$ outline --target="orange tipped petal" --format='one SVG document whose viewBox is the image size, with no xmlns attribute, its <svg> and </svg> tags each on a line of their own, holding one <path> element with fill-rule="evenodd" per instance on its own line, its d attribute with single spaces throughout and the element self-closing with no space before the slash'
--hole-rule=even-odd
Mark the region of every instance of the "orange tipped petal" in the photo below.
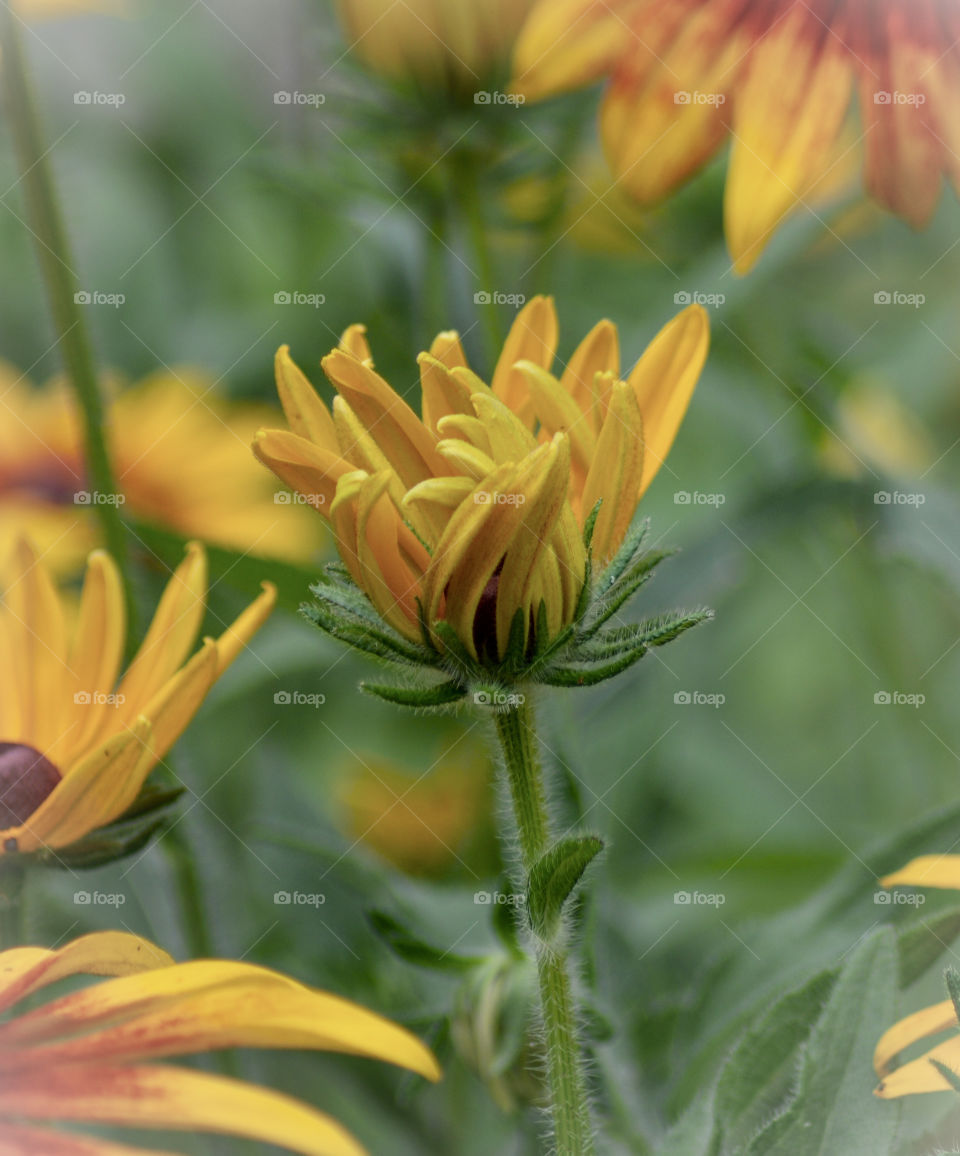
<svg viewBox="0 0 960 1156">
<path fill-rule="evenodd" d="M 506 339 L 491 380 L 492 392 L 527 425 L 532 425 L 533 417 L 525 374 L 515 366 L 517 362 L 528 361 L 546 370 L 550 369 L 555 355 L 558 341 L 558 321 L 552 297 L 536 296 L 521 309 L 514 319 Z"/>
<path fill-rule="evenodd" d="M 289 346 L 283 345 L 278 350 L 275 359 L 275 369 L 277 390 L 287 421 L 295 433 L 331 452 L 337 451 L 337 438 L 331 414 L 306 377 L 290 356 Z"/>
</svg>

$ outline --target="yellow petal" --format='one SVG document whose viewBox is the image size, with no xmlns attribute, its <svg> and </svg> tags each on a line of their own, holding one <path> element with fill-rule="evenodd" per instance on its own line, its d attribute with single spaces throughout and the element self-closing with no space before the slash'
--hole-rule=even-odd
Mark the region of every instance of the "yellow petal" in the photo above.
<svg viewBox="0 0 960 1156">
<path fill-rule="evenodd" d="M 548 370 L 555 356 L 558 339 L 558 321 L 552 297 L 536 296 L 521 309 L 514 320 L 506 339 L 491 380 L 492 392 L 528 427 L 532 426 L 533 416 L 525 375 L 515 366 L 518 361 L 528 361 Z"/>
<path fill-rule="evenodd" d="M 440 332 L 431 344 L 429 355 L 449 368 L 466 367 L 468 363 L 460 341 L 459 334 L 453 330 Z"/>
<path fill-rule="evenodd" d="M 21 999 L 43 987 L 74 975 L 123 976 L 172 965 L 173 961 L 169 955 L 148 941 L 130 933 L 110 931 L 89 934 L 78 938 L 57 949 L 21 947 L 0 952 L 0 1011 L 5 1011 Z"/>
<path fill-rule="evenodd" d="M 54 743 L 70 725 L 72 712 L 64 707 L 69 683 L 65 625 L 62 605 L 53 579 L 45 563 L 25 539 L 21 539 L 14 550 L 10 581 L 5 592 L 7 642 L 11 649 L 4 655 L 3 664 L 6 668 L 4 689 L 15 683 L 19 712 L 19 728 L 16 734 L 2 736 L 7 741 L 23 741 L 42 751 Z"/>
<path fill-rule="evenodd" d="M 595 0 L 545 0 L 534 7 L 518 38 L 515 50 L 512 88 L 533 101 L 589 83 L 607 73 L 624 50 L 624 40 L 631 34 L 625 25 L 639 5 L 637 0 L 610 0 L 600 5 Z"/>
<path fill-rule="evenodd" d="M 490 456 L 474 445 L 459 438 L 441 440 L 437 448 L 448 464 L 460 474 L 471 479 L 480 479 L 489 474 L 496 464 Z"/>
<path fill-rule="evenodd" d="M 323 449 L 295 434 L 286 431 L 260 429 L 256 435 L 252 448 L 256 457 L 292 489 L 305 497 L 308 503 L 326 518 L 335 494 L 338 478 L 355 467 L 342 458 L 339 452 Z"/>
<path fill-rule="evenodd" d="M 339 349 L 349 354 L 371 369 L 375 368 L 374 363 L 366 336 L 366 327 L 361 324 L 353 324 L 346 329 L 340 338 Z"/>
<path fill-rule="evenodd" d="M 876 1046 L 874 1057 L 874 1066 L 878 1076 L 884 1077 L 890 1069 L 891 1063 L 902 1051 L 919 1040 L 957 1026 L 957 1018 L 952 1000 L 947 1000 L 905 1017 L 885 1032 Z"/>
<path fill-rule="evenodd" d="M 296 1048 L 336 1051 L 394 1063 L 436 1081 L 441 1075 L 431 1051 L 417 1038 L 393 1022 L 343 998 L 308 987 L 276 971 L 240 962 L 201 959 L 80 989 L 0 1026 L 3 1048 L 17 1052 L 17 1066 L 41 1067 L 83 1062 L 128 1063 L 237 1047 Z"/>
<path fill-rule="evenodd" d="M 888 888 L 901 885 L 955 889 L 960 890 L 960 855 L 952 854 L 919 856 L 895 872 L 888 875 L 880 880 L 881 885 Z"/>
<path fill-rule="evenodd" d="M 420 420 L 406 402 L 373 370 L 340 351 L 334 351 L 323 359 L 322 365 L 326 374 L 389 461 L 406 488 L 440 472 L 442 460 L 436 452 L 436 437 Z"/>
<path fill-rule="evenodd" d="M 278 393 L 284 413 L 293 432 L 331 452 L 336 452 L 338 447 L 335 428 L 331 414 L 306 377 L 290 356 L 289 346 L 283 345 L 278 350 L 275 359 L 275 373 Z"/>
<path fill-rule="evenodd" d="M 573 353 L 560 379 L 560 384 L 573 399 L 582 413 L 592 412 L 594 397 L 594 379 L 598 373 L 608 373 L 619 379 L 620 367 L 619 339 L 616 325 L 605 319 L 598 322 Z M 599 433 L 599 422 L 594 430 Z"/>
<path fill-rule="evenodd" d="M 4 833 L 4 841 L 13 838 L 21 852 L 35 851 L 45 847 L 57 848 L 64 847 L 118 817 L 135 800 L 149 767 L 144 767 L 144 754 L 150 739 L 150 723 L 140 718 L 133 728 L 115 736 L 89 754 L 67 774 L 25 823 Z"/>
<path fill-rule="evenodd" d="M 644 468 L 643 428 L 640 410 L 632 386 L 621 382 L 615 385 L 590 469 L 583 490 L 580 512 L 581 522 L 587 518 L 599 499 L 602 503 L 595 525 L 591 548 L 592 555 L 602 564 L 613 556 L 623 541 L 636 509 L 636 495 L 640 493 Z"/>
<path fill-rule="evenodd" d="M 960 1037 L 954 1037 L 933 1048 L 922 1056 L 900 1067 L 884 1077 L 874 1094 L 883 1099 L 891 1099 L 906 1095 L 944 1091 L 952 1091 L 952 1086 L 940 1073 L 931 1061 L 937 1060 L 960 1076 Z"/>
<path fill-rule="evenodd" d="M 782 19 L 753 51 L 750 68 L 737 97 L 732 148 L 725 193 L 725 225 L 728 242 L 738 273 L 748 272 L 783 219 L 804 200 L 831 164 L 850 104 L 853 76 L 848 50 L 835 31 L 801 5 Z"/>
<path fill-rule="evenodd" d="M 364 1156 L 364 1151 L 337 1122 L 285 1095 L 239 1081 L 196 1071 L 166 1066 L 137 1066 L 84 1065 L 51 1070 L 39 1081 L 34 1073 L 6 1072 L 0 1090 L 0 1118 L 11 1115 L 192 1132 L 215 1132 L 276 1144 L 307 1156 Z"/>
<path fill-rule="evenodd" d="M 265 622 L 275 606 L 277 593 L 275 586 L 269 582 L 262 582 L 262 593 L 252 602 L 216 640 L 216 645 L 218 656 L 218 678 L 222 675 Z"/>
<path fill-rule="evenodd" d="M 413 488 L 404 498 L 403 508 L 420 503 L 430 503 L 438 505 L 445 510 L 455 509 L 475 488 L 475 480 L 471 477 L 448 477 L 428 480 Z"/>
<path fill-rule="evenodd" d="M 507 648 L 512 620 L 518 608 L 524 612 L 525 639 L 537 612 L 541 598 L 545 600 L 549 627 L 552 634 L 560 627 L 562 618 L 562 594 L 555 556 L 550 547 L 550 539 L 567 499 L 570 477 L 570 445 L 567 437 L 559 433 L 545 449 L 549 450 L 537 464 L 529 459 L 515 483 L 526 499 L 521 508 L 522 518 L 505 556 L 497 592 L 496 621 L 498 653 L 502 655 Z"/>
<path fill-rule="evenodd" d="M 668 454 L 688 406 L 707 355 L 709 344 L 709 321 L 705 310 L 698 305 L 691 305 L 663 327 L 635 366 L 628 379 L 635 391 L 643 421 L 644 445 L 644 467 L 640 493 L 644 493 Z"/>
<path fill-rule="evenodd" d="M 569 436 L 575 490 L 579 492 L 594 456 L 597 441 L 589 415 L 582 410 L 573 397 L 552 374 L 529 362 L 521 362 L 517 364 L 526 379 L 534 413 L 541 427 L 542 434 L 551 437 L 562 432 Z"/>
<path fill-rule="evenodd" d="M 421 406 L 424 424 L 436 433 L 441 419 L 452 414 L 473 414 L 470 402 L 471 390 L 467 384 L 449 371 L 458 364 L 448 365 L 435 355 L 423 353 L 418 357 L 422 397 Z"/>
<path fill-rule="evenodd" d="M 204 612 L 204 604 L 207 588 L 207 564 L 205 552 L 200 543 L 192 542 L 187 545 L 187 556 L 173 574 L 167 584 L 144 640 L 116 692 L 123 697 L 117 713 L 125 722 L 135 718 L 146 704 L 181 666 L 197 638 Z"/>
<path fill-rule="evenodd" d="M 457 438 L 470 444 L 485 454 L 490 457 L 493 451 L 489 434 L 486 428 L 479 418 L 472 416 L 473 410 L 470 415 L 452 414 L 440 419 L 437 425 L 437 432 L 443 438 Z M 444 452 L 438 443 L 439 452 Z"/>
<path fill-rule="evenodd" d="M 494 459 L 498 463 L 509 461 L 518 461 L 536 448 L 537 443 L 530 431 L 506 405 L 488 392 L 472 394 L 471 400 L 475 413 L 486 429 Z"/>
<path fill-rule="evenodd" d="M 153 731 L 140 771 L 144 776 L 155 763 L 165 755 L 192 719 L 218 676 L 219 664 L 217 646 L 211 639 L 205 639 L 202 648 L 144 705 L 143 713 L 152 725 Z"/>
<path fill-rule="evenodd" d="M 61 740 L 53 744 L 45 753 L 57 766 L 65 766 L 88 749 L 107 715 L 115 713 L 113 705 L 106 700 L 115 686 L 122 657 L 126 631 L 125 605 L 120 574 L 112 558 L 102 549 L 90 554 L 82 593 L 79 616 L 70 651 L 75 725 L 65 732 Z"/>
</svg>

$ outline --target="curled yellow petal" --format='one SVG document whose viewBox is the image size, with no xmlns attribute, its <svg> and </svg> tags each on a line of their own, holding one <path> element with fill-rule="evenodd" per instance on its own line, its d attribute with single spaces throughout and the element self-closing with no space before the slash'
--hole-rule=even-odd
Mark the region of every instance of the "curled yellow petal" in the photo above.
<svg viewBox="0 0 960 1156">
<path fill-rule="evenodd" d="M 877 1044 L 874 1055 L 874 1067 L 879 1076 L 884 1077 L 890 1070 L 892 1062 L 902 1051 L 919 1040 L 957 1026 L 956 1014 L 952 1000 L 946 1000 L 905 1017 L 885 1032 Z"/>
<path fill-rule="evenodd" d="M 289 346 L 283 345 L 278 350 L 275 359 L 275 369 L 277 389 L 283 410 L 288 422 L 295 433 L 330 451 L 337 451 L 336 433 L 331 414 L 306 377 L 290 356 Z"/>
</svg>

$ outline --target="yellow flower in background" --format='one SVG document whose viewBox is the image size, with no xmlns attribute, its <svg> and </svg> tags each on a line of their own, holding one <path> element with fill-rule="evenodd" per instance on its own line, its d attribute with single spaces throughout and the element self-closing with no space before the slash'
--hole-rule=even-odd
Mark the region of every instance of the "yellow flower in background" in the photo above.
<svg viewBox="0 0 960 1156">
<path fill-rule="evenodd" d="M 488 0 L 484 3 L 465 0 L 338 0 L 337 9 L 351 49 L 374 71 L 393 80 L 409 80 L 426 89 L 443 89 L 466 94 L 481 91 L 484 83 L 507 64 L 516 37 L 535 0 Z"/>
<path fill-rule="evenodd" d="M 421 614 L 439 651 L 446 649 L 434 626 L 443 620 L 474 660 L 496 663 L 505 653 L 517 620 L 524 645 L 545 643 L 573 621 L 585 581 L 584 522 L 600 502 L 591 551 L 599 563 L 610 559 L 624 539 L 638 503 L 665 458 L 683 418 L 708 350 L 708 322 L 703 308 L 691 306 L 663 328 L 625 380 L 621 379 L 618 333 L 611 321 L 598 322 L 556 376 L 550 372 L 556 356 L 558 325 L 552 298 L 536 297 L 516 316 L 488 386 L 468 366 L 457 333 L 442 332 L 419 358 L 422 418 L 375 372 L 362 326 L 353 326 L 321 364 L 338 394 L 330 412 L 282 346 L 276 361 L 278 391 L 292 432 L 263 429 L 253 444 L 259 458 L 330 520 L 344 565 L 384 619 L 408 640 L 422 641 Z"/>
<path fill-rule="evenodd" d="M 515 88 L 530 99 L 540 99 L 607 77 L 610 82 L 602 105 L 601 130 L 610 164 L 626 190 L 646 204 L 662 198 L 709 160 L 729 135 L 732 141 L 725 200 L 725 222 L 729 248 L 740 273 L 750 269 L 783 219 L 810 198 L 811 192 L 843 155 L 845 127 L 852 99 L 857 98 L 866 157 L 864 175 L 867 189 L 882 205 L 919 227 L 934 213 L 943 175 L 958 185 L 960 142 L 960 7 L 942 2 L 919 6 L 912 0 L 774 0 L 752 5 L 714 0 L 540 0 L 519 38 L 514 64 Z"/>
<path fill-rule="evenodd" d="M 836 404 L 837 428 L 825 431 L 822 449 L 823 461 L 833 472 L 848 477 L 862 477 L 873 464 L 889 474 L 918 476 L 933 466 L 938 454 L 924 422 L 901 402 L 895 390 L 881 380 L 867 375 L 855 379 L 845 387 Z"/>
<path fill-rule="evenodd" d="M 405 768 L 390 760 L 372 755 L 359 758 L 344 768 L 338 789 L 346 832 L 351 838 L 361 842 L 404 871 L 413 874 L 428 874 L 453 869 L 466 843 L 488 822 L 490 811 L 489 791 L 490 771 L 489 762 L 478 749 L 464 757 L 451 756 L 441 760 L 426 773 Z"/>
<path fill-rule="evenodd" d="M 937 1061 L 955 1072 L 960 1073 L 960 1035 L 955 1030 L 960 1027 L 953 1001 L 949 999 L 906 1017 L 885 1032 L 878 1043 L 874 1055 L 874 1067 L 881 1081 L 874 1093 L 881 1098 L 890 1099 L 912 1094 L 951 1090 L 952 1086 L 931 1061 Z M 960 890 L 960 854 L 922 855 L 880 881 L 883 887 L 910 886 Z M 899 1067 L 894 1067 L 894 1063 L 901 1052 L 919 1041 L 952 1029 L 955 1035 Z"/>
<path fill-rule="evenodd" d="M 215 640 L 205 639 L 200 650 L 190 657 L 203 618 L 207 581 L 204 549 L 194 542 L 169 581 L 144 640 L 126 672 L 119 677 L 126 632 L 123 594 L 118 570 L 108 554 L 97 550 L 90 556 L 75 626 L 68 631 L 66 608 L 44 561 L 24 540 L 14 552 L 0 615 L 0 855 L 63 848 L 118 818 L 133 804 L 150 770 L 179 737 L 213 685 L 261 626 L 276 600 L 271 585 Z"/>
<path fill-rule="evenodd" d="M 320 542 L 316 519 L 272 485 L 250 459 L 249 440 L 272 411 L 264 406 L 228 403 L 216 397 L 212 378 L 196 370 L 157 373 L 128 389 L 114 388 L 107 414 L 106 433 L 125 515 L 240 551 L 304 561 L 316 553 Z M 21 533 L 28 533 L 56 570 L 65 573 L 78 569 L 98 540 L 99 529 L 90 507 L 105 496 L 92 494 L 85 476 L 81 426 L 72 391 L 60 381 L 40 390 L 31 388 L 13 368 L 0 364 L 0 552 L 7 552 Z"/>
<path fill-rule="evenodd" d="M 27 1010 L 0 1023 L 0 1146 L 5 1156 L 137 1156 L 157 1149 L 134 1148 L 91 1135 L 50 1129 L 53 1122 L 223 1134 L 273 1144 L 307 1156 L 363 1156 L 364 1149 L 336 1120 L 278 1091 L 202 1071 L 152 1061 L 240 1046 L 332 1051 L 387 1061 L 436 1081 L 441 1073 L 429 1049 L 399 1026 L 345 999 L 310 988 L 272 970 L 233 961 L 203 960 L 177 964 L 155 945 L 128 933 L 106 932 L 81 937 L 56 950 L 27 946 L 0 952 L 0 1013 L 8 1013 L 18 1002 L 56 982 L 83 974 L 113 977 Z"/>
</svg>

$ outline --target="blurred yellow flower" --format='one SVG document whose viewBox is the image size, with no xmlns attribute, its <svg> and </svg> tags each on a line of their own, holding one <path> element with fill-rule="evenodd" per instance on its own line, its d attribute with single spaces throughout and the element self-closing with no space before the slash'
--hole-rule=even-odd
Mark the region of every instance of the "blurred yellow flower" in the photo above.
<svg viewBox="0 0 960 1156">
<path fill-rule="evenodd" d="M 116 389 L 107 413 L 106 434 L 121 496 L 91 494 L 85 475 L 80 421 L 71 391 L 60 381 L 42 390 L 32 389 L 14 369 L 0 364 L 0 551 L 6 552 L 21 532 L 28 532 L 52 565 L 63 573 L 78 567 L 98 539 L 98 527 L 90 511 L 97 500 L 122 500 L 124 514 L 220 545 L 261 555 L 307 560 L 317 551 L 320 539 L 307 511 L 268 483 L 249 457 L 249 440 L 271 412 L 267 407 L 226 403 L 215 397 L 213 380 L 198 371 L 160 372 L 125 390 Z"/>
<path fill-rule="evenodd" d="M 407 639 L 422 641 L 424 624 L 436 649 L 447 650 L 436 624 L 444 622 L 475 661 L 497 663 L 518 631 L 521 648 L 544 644 L 572 622 L 585 584 L 587 558 L 581 529 L 599 502 L 591 553 L 599 563 L 610 559 L 625 537 L 638 502 L 661 465 L 677 433 L 708 351 L 708 321 L 703 308 L 691 306 L 663 328 L 625 380 L 621 380 L 618 333 L 611 321 L 600 321 L 574 351 L 558 379 L 550 371 L 556 355 L 558 324 L 552 298 L 536 297 L 517 314 L 488 386 L 468 366 L 457 333 L 442 332 L 420 358 L 422 420 L 374 369 L 362 326 L 353 326 L 322 366 L 338 393 L 331 414 L 282 346 L 276 362 L 278 391 L 292 432 L 265 429 L 257 434 L 254 453 L 281 478 L 304 495 L 331 522 L 343 562 L 382 617 Z"/>
<path fill-rule="evenodd" d="M 188 660 L 203 618 L 207 581 L 206 560 L 202 545 L 191 543 L 186 557 L 170 579 L 145 638 L 125 674 L 118 680 L 126 633 L 121 577 L 109 555 L 99 550 L 90 555 L 77 619 L 72 632 L 67 629 L 65 607 L 44 560 L 23 540 L 14 551 L 0 616 L 0 864 L 5 854 L 62 848 L 120 817 L 135 800 L 150 770 L 179 737 L 211 688 L 268 616 L 276 596 L 271 585 L 215 640 L 206 638 L 200 650 Z"/>
<path fill-rule="evenodd" d="M 937 454 L 924 423 L 900 401 L 896 391 L 881 381 L 862 376 L 847 385 L 837 402 L 837 429 L 827 431 L 822 449 L 823 457 L 829 468 L 843 476 L 860 476 L 866 471 L 868 462 L 893 475 L 919 475 L 933 464 Z"/>
<path fill-rule="evenodd" d="M 411 80 L 426 89 L 443 89 L 469 94 L 482 90 L 482 85 L 508 62 L 514 41 L 535 0 L 488 0 L 484 3 L 465 0 L 337 0 L 340 19 L 351 48 L 371 69 L 392 80 Z"/>
<path fill-rule="evenodd" d="M 48 1128 L 50 1121 L 222 1134 L 278 1145 L 306 1156 L 363 1156 L 364 1149 L 336 1120 L 278 1091 L 194 1069 L 151 1061 L 239 1046 L 324 1050 L 388 1061 L 436 1081 L 440 1074 L 432 1052 L 404 1029 L 350 1001 L 310 988 L 272 970 L 233 961 L 203 960 L 178 964 L 153 944 L 128 933 L 106 932 L 81 937 L 56 950 L 27 946 L 0 952 L 0 1012 L 8 1013 L 18 1002 L 53 983 L 82 974 L 113 977 L 35 1007 L 0 1023 L 0 1146 L 5 1156 L 135 1156 L 158 1151 Z"/>
<path fill-rule="evenodd" d="M 725 202 L 726 234 L 737 269 L 744 273 L 756 262 L 777 226 L 809 196 L 848 148 L 843 135 L 852 98 L 857 94 L 866 153 L 865 180 L 870 193 L 882 204 L 917 227 L 928 221 L 938 201 L 942 175 L 958 184 L 960 142 L 960 53 L 960 11 L 954 3 L 918 6 L 910 0 L 777 0 L 751 5 L 716 0 L 539 0 L 518 40 L 514 66 L 516 91 L 536 100 L 606 77 L 610 79 L 601 114 L 601 129 L 610 163 L 623 186 L 644 204 L 663 197 L 703 165 L 730 134 L 732 143 Z"/>
<path fill-rule="evenodd" d="M 426 874 L 451 867 L 466 843 L 489 815 L 489 766 L 477 751 L 466 757 L 443 759 L 427 773 L 415 773 L 387 759 L 368 755 L 345 768 L 338 790 L 348 836 L 371 847 L 385 859 L 411 874 Z"/>
<path fill-rule="evenodd" d="M 885 1032 L 877 1044 L 874 1055 L 874 1067 L 881 1081 L 874 1093 L 881 1098 L 890 1099 L 913 1094 L 953 1090 L 951 1083 L 943 1076 L 932 1061 L 937 1061 L 955 1072 L 960 1072 L 960 1034 L 955 1033 L 959 1025 L 953 1001 L 949 999 L 905 1017 Z M 883 887 L 907 886 L 940 888 L 960 890 L 960 854 L 922 855 L 880 881 Z M 899 1067 L 893 1067 L 898 1055 L 914 1043 L 954 1028 L 954 1034 L 948 1039 Z"/>
</svg>

